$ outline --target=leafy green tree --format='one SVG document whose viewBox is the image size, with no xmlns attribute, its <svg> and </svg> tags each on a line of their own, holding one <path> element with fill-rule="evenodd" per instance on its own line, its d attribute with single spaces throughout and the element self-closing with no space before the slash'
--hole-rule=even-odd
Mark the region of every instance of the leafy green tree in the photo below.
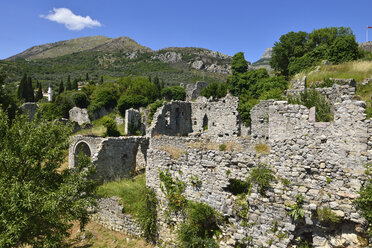
<svg viewBox="0 0 372 248">
<path fill-rule="evenodd" d="M 233 75 L 244 73 L 248 70 L 248 63 L 245 59 L 244 57 L 244 53 L 242 52 L 238 52 L 233 56 L 231 64 L 231 68 Z"/>
<path fill-rule="evenodd" d="M 212 97 L 214 99 L 218 99 L 226 96 L 227 92 L 228 85 L 225 83 L 217 83 L 213 82 L 215 83 L 211 83 L 201 91 L 201 96 L 206 96 L 204 97 L 208 98 Z"/>
<path fill-rule="evenodd" d="M 137 95 L 141 95 L 145 97 L 150 101 L 148 102 L 154 102 L 160 95 L 160 93 L 157 88 L 155 84 L 149 81 L 147 77 L 134 77 L 128 76 L 130 77 L 126 77 L 119 80 L 120 89 L 122 93 L 127 94 Z"/>
<path fill-rule="evenodd" d="M 89 100 L 87 95 L 83 92 L 76 92 L 71 96 L 73 97 L 73 101 L 75 106 L 81 108 L 87 108 L 89 104 Z"/>
<path fill-rule="evenodd" d="M 147 106 L 149 103 L 148 98 L 144 97 L 146 96 L 138 95 L 125 94 L 121 96 L 118 102 L 118 106 L 117 106 L 119 111 L 122 116 L 125 116 L 125 112 L 127 109 L 134 108 L 138 109 L 138 108 Z"/>
<path fill-rule="evenodd" d="M 78 162 L 75 168 L 60 170 L 65 158 L 65 152 L 69 145 L 68 139 L 71 132 L 71 128 L 60 124 L 42 120 L 29 122 L 25 116 L 19 116 L 10 124 L 5 113 L 0 110 L 0 158 L 0 247 L 23 247 L 27 245 L 33 247 L 62 247 L 63 240 L 69 235 L 68 231 L 71 227 L 73 221 L 79 220 L 82 228 L 89 219 L 89 208 L 95 205 L 95 183 L 87 179 L 92 170 L 85 168 L 90 166 L 90 159 L 84 156 L 79 156 Z"/>
<path fill-rule="evenodd" d="M 351 37 L 347 36 L 348 37 L 338 37 L 332 44 L 329 48 L 328 51 L 327 56 L 329 60 L 330 61 L 334 63 L 340 63 L 357 59 L 361 57 L 361 54 L 359 50 L 359 46 L 357 42 L 355 41 L 355 37 Z"/>
<path fill-rule="evenodd" d="M 290 32 L 280 37 L 279 42 L 275 42 L 274 44 L 272 56 L 270 63 L 271 67 L 280 72 L 281 75 L 288 76 L 289 74 L 288 67 L 290 63 L 294 58 L 301 57 L 308 51 L 307 43 L 308 41 L 308 34 L 305 32 L 299 31 L 301 32 Z"/>
<path fill-rule="evenodd" d="M 311 32 L 308 37 L 308 46 L 310 49 L 314 49 L 319 46 L 322 45 L 331 46 L 335 40 L 339 37 L 349 37 L 354 38 L 352 31 L 349 27 L 328 27 L 326 28 L 316 29 Z"/>
<path fill-rule="evenodd" d="M 0 73 L 0 109 L 1 109 L 8 114 L 8 118 L 11 119 L 13 119 L 18 108 L 17 105 L 16 97 L 11 94 L 5 87 L 5 80 L 6 76 L 4 74 Z"/>
<path fill-rule="evenodd" d="M 172 86 L 170 87 L 169 87 L 162 89 L 161 93 L 162 97 L 166 99 L 167 100 L 177 100 L 184 101 L 186 97 L 186 92 L 184 88 L 180 86 Z"/>
<path fill-rule="evenodd" d="M 103 84 L 95 87 L 93 92 L 90 96 L 90 101 L 91 103 L 88 109 L 91 115 L 92 114 L 103 107 L 107 109 L 110 109 L 115 107 L 117 103 L 118 93 L 118 89 L 113 83 L 107 82 Z M 86 88 L 88 87 L 83 87 Z"/>
<path fill-rule="evenodd" d="M 105 127 L 106 127 L 106 132 L 104 134 L 105 137 L 116 137 L 120 136 L 120 132 L 118 131 L 116 122 L 113 119 L 106 115 L 101 120 L 102 125 Z"/>
</svg>

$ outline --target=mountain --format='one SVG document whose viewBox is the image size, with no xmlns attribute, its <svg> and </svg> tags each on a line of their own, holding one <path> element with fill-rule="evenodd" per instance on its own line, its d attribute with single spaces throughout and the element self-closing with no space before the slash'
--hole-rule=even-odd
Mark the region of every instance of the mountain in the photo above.
<svg viewBox="0 0 372 248">
<path fill-rule="evenodd" d="M 108 52 L 119 51 L 135 51 L 148 52 L 152 49 L 140 45 L 129 37 L 120 37 L 113 39 L 103 36 L 92 36 L 90 37 L 85 37 L 52 43 L 49 43 L 32 47 L 19 54 L 18 54 L 6 59 L 8 61 L 12 61 L 18 58 L 22 58 L 28 60 L 43 59 L 50 58 L 54 58 L 79 52 L 88 51 L 104 51 Z"/>
<path fill-rule="evenodd" d="M 269 63 L 272 56 L 272 52 L 273 48 L 271 47 L 270 47 L 265 50 L 263 55 L 260 58 L 260 59 L 252 64 L 251 68 L 254 69 L 264 68 L 268 70 L 269 71 L 273 70 L 272 69 Z"/>
<path fill-rule="evenodd" d="M 218 52 L 202 48 L 186 47 L 171 47 L 154 51 L 147 47 L 141 45 L 129 37 L 119 37 L 114 39 L 103 36 L 91 36 L 45 44 L 32 47 L 21 53 L 8 58 L 0 62 L 0 69 L 6 72 L 9 77 L 18 79 L 26 72 L 39 80 L 59 82 L 62 79 L 66 79 L 67 75 L 71 75 L 72 78 L 85 76 L 88 73 L 97 79 L 102 75 L 110 77 L 121 77 L 130 75 L 157 76 L 169 84 L 173 84 L 193 82 L 200 80 L 204 80 L 208 82 L 215 81 L 225 81 L 227 77 L 231 72 L 230 64 L 232 57 Z"/>
</svg>

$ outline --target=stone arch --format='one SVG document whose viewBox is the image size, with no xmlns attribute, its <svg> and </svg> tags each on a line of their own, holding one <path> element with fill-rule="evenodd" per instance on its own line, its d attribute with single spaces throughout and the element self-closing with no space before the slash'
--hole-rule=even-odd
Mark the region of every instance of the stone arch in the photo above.
<svg viewBox="0 0 372 248">
<path fill-rule="evenodd" d="M 80 152 L 82 152 L 88 156 L 91 157 L 92 154 L 91 149 L 88 143 L 84 141 L 80 141 L 75 145 L 74 154 L 74 166 L 76 166 L 77 161 L 77 157 Z"/>
</svg>

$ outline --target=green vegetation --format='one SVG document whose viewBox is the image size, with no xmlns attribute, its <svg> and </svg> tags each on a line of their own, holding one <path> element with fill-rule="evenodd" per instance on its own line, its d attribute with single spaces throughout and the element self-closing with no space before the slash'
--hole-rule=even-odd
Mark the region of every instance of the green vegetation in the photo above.
<svg viewBox="0 0 372 248">
<path fill-rule="evenodd" d="M 104 137 L 116 137 L 120 136 L 120 133 L 117 128 L 117 124 L 116 124 L 115 120 L 114 120 L 108 116 L 103 116 L 101 120 L 102 125 L 106 128 L 106 132 L 104 133 Z"/>
<path fill-rule="evenodd" d="M 284 91 L 287 87 L 288 82 L 286 81 L 284 77 L 270 77 L 266 69 L 260 68 L 262 69 L 248 71 L 245 66 L 246 62 L 242 53 L 237 53 L 238 56 L 234 56 L 232 62 L 232 67 L 233 75 L 229 76 L 227 80 L 227 84 L 230 91 L 233 95 L 239 97 L 239 114 L 246 125 L 250 125 L 250 110 L 261 100 L 273 99 L 280 100 Z"/>
<path fill-rule="evenodd" d="M 220 218 L 219 214 L 211 207 L 203 203 L 188 201 L 185 210 L 185 222 L 180 224 L 177 231 L 177 235 L 179 246 L 183 248 L 196 247 L 207 247 L 205 248 L 219 247 L 214 238 L 213 237 L 221 234 L 221 230 L 219 228 L 217 224 Z"/>
<path fill-rule="evenodd" d="M 341 218 L 336 215 L 331 209 L 327 207 L 322 207 L 324 208 L 318 208 L 316 214 L 317 219 L 322 223 L 324 224 L 331 223 L 339 223 L 341 220 Z"/>
<path fill-rule="evenodd" d="M 298 194 L 296 197 L 296 204 L 292 205 L 289 205 L 290 210 L 289 215 L 296 221 L 298 219 L 303 219 L 305 215 L 305 213 L 303 209 L 303 198 L 302 194 Z"/>
<path fill-rule="evenodd" d="M 17 247 L 28 245 L 35 247 L 61 247 L 73 221 L 79 219 L 82 229 L 89 219 L 89 208 L 94 206 L 95 202 L 94 192 L 96 184 L 86 178 L 92 171 L 90 166 L 90 159 L 81 154 L 78 158 L 78 162 L 75 168 L 71 169 L 60 170 L 65 158 L 65 152 L 69 145 L 68 139 L 71 132 L 70 127 L 39 119 L 29 122 L 25 116 L 18 116 L 10 123 L 6 114 L 0 109 L 0 144 L 2 148 L 0 154 L 0 247 Z"/>
<path fill-rule="evenodd" d="M 315 30 L 309 34 L 305 32 L 290 32 L 281 36 L 279 42 L 275 42 L 273 49 L 273 53 L 270 62 L 271 67 L 278 71 L 282 75 L 287 77 L 318 64 L 325 59 L 337 64 L 338 63 L 354 60 L 359 58 L 363 55 L 359 50 L 355 37 L 350 28 L 338 27 L 330 27 Z"/>
<path fill-rule="evenodd" d="M 301 93 L 299 97 L 290 97 L 288 100 L 289 103 L 294 104 L 300 104 L 305 106 L 308 108 L 315 107 L 316 109 L 316 120 L 320 122 L 328 122 L 333 121 L 333 113 L 331 107 L 331 105 L 321 93 L 312 88 L 313 89 L 308 89 Z"/>
<path fill-rule="evenodd" d="M 186 199 L 182 194 L 184 192 L 186 184 L 178 179 L 179 178 L 173 179 L 172 176 L 169 171 L 159 171 L 159 176 L 161 183 L 160 187 L 162 191 L 165 195 L 167 199 L 168 203 L 168 208 L 169 212 L 176 212 L 181 211 L 183 207 L 187 200 Z"/>
<path fill-rule="evenodd" d="M 186 97 L 186 92 L 184 88 L 180 86 L 172 86 L 170 87 L 169 87 L 162 89 L 161 94 L 164 99 L 168 101 L 173 100 L 177 100 L 184 101 Z"/>
<path fill-rule="evenodd" d="M 372 168 L 372 164 L 367 164 L 366 173 L 367 179 L 366 183 L 362 186 L 359 192 L 360 196 L 360 197 L 355 200 L 354 203 L 359 211 L 361 211 L 362 216 L 367 220 L 368 224 L 367 234 L 371 239 L 372 237 L 372 174 L 371 172 Z"/>
<path fill-rule="evenodd" d="M 213 99 L 217 99 L 222 98 L 226 96 L 227 92 L 228 85 L 225 83 L 218 83 L 214 82 L 212 83 L 211 83 L 201 91 L 201 96 L 204 96 L 209 99 L 211 96 Z"/>
<path fill-rule="evenodd" d="M 148 116 L 147 121 L 150 126 L 153 118 L 153 117 L 159 107 L 163 106 L 164 102 L 163 100 L 159 100 L 149 105 L 149 111 L 150 109 Z"/>
<path fill-rule="evenodd" d="M 275 174 L 273 170 L 269 168 L 269 166 L 264 164 L 260 164 L 256 167 L 251 169 L 248 179 L 248 182 L 252 184 L 253 185 L 257 185 L 259 193 L 262 195 L 265 195 L 266 190 L 270 188 L 271 188 L 271 182 L 275 182 L 276 180 L 275 176 L 273 175 Z"/>
<path fill-rule="evenodd" d="M 141 228 L 144 232 L 144 236 L 146 237 L 148 241 L 155 242 L 157 235 L 157 229 L 156 220 L 157 216 L 156 207 L 158 202 L 154 191 L 146 187 L 146 180 L 145 173 L 137 176 L 132 179 L 123 179 L 123 180 L 106 183 L 102 185 L 97 188 L 97 195 L 101 197 L 106 197 L 119 196 L 121 199 L 125 213 L 131 215 L 139 224 Z"/>
<path fill-rule="evenodd" d="M 251 186 L 250 182 L 245 182 L 241 180 L 237 179 L 229 179 L 229 184 L 227 188 L 227 191 L 231 192 L 234 195 L 247 194 L 249 191 L 251 187 Z"/>
<path fill-rule="evenodd" d="M 219 147 L 219 151 L 225 151 L 226 149 L 226 145 L 224 144 L 220 144 Z"/>
</svg>

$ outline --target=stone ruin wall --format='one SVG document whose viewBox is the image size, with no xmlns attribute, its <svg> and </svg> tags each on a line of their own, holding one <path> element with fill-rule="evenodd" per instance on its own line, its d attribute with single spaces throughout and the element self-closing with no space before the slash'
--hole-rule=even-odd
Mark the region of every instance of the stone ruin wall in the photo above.
<svg viewBox="0 0 372 248">
<path fill-rule="evenodd" d="M 364 180 L 364 165 L 372 159 L 372 122 L 365 119 L 365 102 L 350 100 L 355 93 L 355 87 L 340 85 L 329 88 L 322 88 L 334 104 L 334 122 L 328 123 L 315 122 L 309 109 L 303 106 L 289 104 L 284 101 L 262 101 L 251 110 L 252 124 L 251 139 L 240 137 L 239 115 L 235 114 L 238 102 L 233 97 L 214 102 L 205 99 L 194 102 L 172 102 L 161 107 L 154 116 L 152 124 L 147 133 L 150 138 L 150 146 L 141 146 L 146 173 L 146 184 L 154 189 L 160 202 L 158 208 L 159 238 L 166 242 L 175 241 L 174 227 L 182 221 L 182 216 L 173 215 L 169 221 L 165 216 L 166 200 L 160 188 L 159 171 L 169 170 L 172 176 L 188 183 L 184 195 L 188 199 L 206 203 L 224 215 L 228 222 L 222 225 L 223 237 L 220 241 L 220 247 L 235 247 L 248 242 L 252 247 L 286 247 L 298 237 L 306 237 L 313 242 L 314 247 L 358 247 L 366 223 L 353 206 L 352 201 L 358 197 L 358 191 Z M 246 180 L 250 170 L 262 162 L 271 166 L 277 179 L 264 197 L 260 195 L 255 187 L 246 199 L 249 205 L 248 226 L 242 225 L 243 220 L 238 214 L 237 196 L 228 191 L 229 179 Z M 113 167 L 122 161 L 116 151 L 131 150 L 130 145 L 124 145 L 119 138 L 110 138 L 105 145 L 104 138 L 93 138 L 99 148 L 92 148 L 92 154 L 101 153 L 101 161 L 111 160 Z M 128 225 L 113 219 L 118 214 L 113 210 L 119 207 L 112 201 L 102 209 L 112 209 L 105 212 L 102 223 L 113 229 L 133 229 L 132 222 L 124 220 Z M 341 224 L 325 226 L 312 216 L 318 207 L 328 207 L 342 219 Z M 305 217 L 304 221 L 293 221 L 289 215 L 288 204 L 294 204 L 297 194 L 303 194 Z M 268 154 L 256 153 L 255 148 L 257 144 L 266 144 L 270 150 Z M 208 129 L 203 131 L 203 118 L 206 113 L 208 117 Z M 219 150 L 219 144 L 226 144 L 227 148 L 224 152 Z M 191 177 L 199 179 L 201 183 L 196 186 Z M 275 221 L 278 225 L 278 230 L 272 231 Z M 175 150 L 179 157 L 170 156 Z M 291 183 L 287 186 L 283 179 L 287 180 Z M 107 169 L 109 176 L 113 169 Z M 73 150 L 70 146 L 70 155 Z"/>
<path fill-rule="evenodd" d="M 371 122 L 365 118 L 363 102 L 347 100 L 335 104 L 335 122 L 325 124 L 309 121 L 309 110 L 303 106 L 271 101 L 261 104 L 268 115 L 268 123 L 261 128 L 253 129 L 253 123 L 262 121 L 262 115 L 252 114 L 252 136 L 268 133 L 267 145 L 270 149 L 269 154 L 257 154 L 254 148 L 258 143 L 262 143 L 265 139 L 248 139 L 237 137 L 229 138 L 236 150 L 230 151 L 218 151 L 218 144 L 229 142 L 227 138 L 211 148 L 207 148 L 208 141 L 194 137 L 174 137 L 162 136 L 152 139 L 148 153 L 147 176 L 147 185 L 154 188 L 161 203 L 159 209 L 160 239 L 171 242 L 175 237 L 170 228 L 183 219 L 179 216 L 173 216 L 169 223 L 165 217 L 166 201 L 160 189 L 159 170 L 169 170 L 173 175 L 188 184 L 184 193 L 187 198 L 208 204 L 228 218 L 229 224 L 222 225 L 223 237 L 220 247 L 233 247 L 246 241 L 248 237 L 252 246 L 257 247 L 261 245 L 266 246 L 271 242 L 271 247 L 287 247 L 296 237 L 305 236 L 312 240 L 315 247 L 357 247 L 360 243 L 365 221 L 354 208 L 352 201 L 358 197 L 357 193 L 363 181 L 364 175 L 364 166 L 371 156 Z M 242 220 L 237 214 L 236 196 L 226 190 L 230 179 L 246 180 L 250 170 L 260 163 L 265 163 L 272 167 L 278 180 L 267 193 L 265 197 L 261 196 L 255 188 L 247 200 L 250 206 L 248 221 L 250 227 L 242 227 Z M 344 219 L 338 226 L 324 227 L 313 215 L 319 207 L 327 207 Z M 294 222 L 288 214 L 288 204 L 293 204 L 297 194 L 303 194 L 304 200 L 305 222 Z M 171 157 L 166 149 L 162 149 L 166 143 L 180 150 L 182 155 L 177 159 Z M 201 185 L 193 186 L 191 177 L 196 177 L 201 181 Z M 274 234 L 271 230 L 276 219 L 279 228 Z M 281 179 L 289 180 L 291 184 L 285 185 Z M 279 233 L 285 233 L 286 237 L 279 239 Z"/>
<path fill-rule="evenodd" d="M 153 121 L 147 133 L 153 136 L 159 135 L 178 136 L 201 136 L 199 135 L 220 137 L 229 136 L 238 136 L 240 133 L 240 121 L 238 111 L 238 98 L 232 96 L 228 94 L 225 98 L 223 98 L 218 101 L 209 100 L 204 97 L 200 97 L 194 102 L 174 101 L 165 104 L 154 113 Z"/>
<path fill-rule="evenodd" d="M 132 176 L 136 170 L 142 168 L 146 165 L 147 155 L 146 151 L 149 143 L 148 139 L 143 137 L 116 137 L 118 138 L 111 137 L 107 138 L 88 136 L 77 135 L 72 137 L 69 150 L 69 166 L 70 168 L 75 166 L 75 160 L 78 153 L 82 150 L 86 154 L 92 158 L 92 162 L 96 167 L 96 172 L 92 177 L 100 181 L 110 181 L 122 178 L 128 178 Z"/>
</svg>

